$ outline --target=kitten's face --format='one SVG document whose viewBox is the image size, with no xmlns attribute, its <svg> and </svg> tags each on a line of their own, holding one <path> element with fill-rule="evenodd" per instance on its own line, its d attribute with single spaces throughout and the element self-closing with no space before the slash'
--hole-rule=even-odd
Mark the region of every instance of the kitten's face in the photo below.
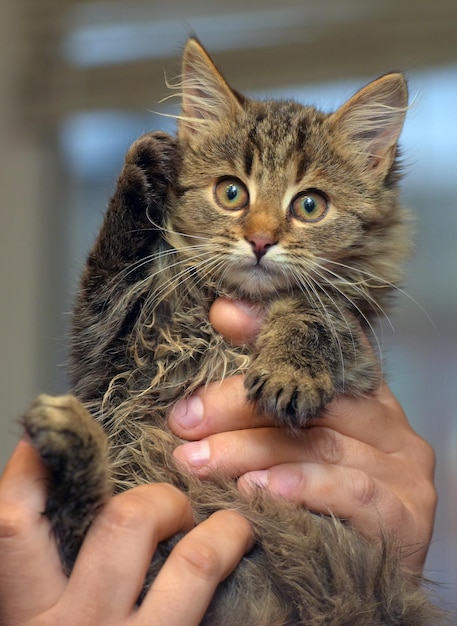
<svg viewBox="0 0 457 626">
<path fill-rule="evenodd" d="M 362 234 L 361 216 L 370 211 L 369 200 L 370 190 L 366 188 L 356 197 L 347 180 L 351 173 L 349 168 L 327 151 L 320 149 L 326 130 L 324 116 L 296 105 L 273 103 L 262 105 L 256 104 L 234 130 L 204 138 L 185 154 L 181 184 L 184 190 L 177 213 L 172 219 L 175 230 L 190 235 L 180 239 L 184 255 L 194 256 L 200 271 L 223 291 L 235 291 L 238 295 L 260 296 L 287 289 L 303 282 L 322 262 L 321 258 L 338 259 L 344 249 L 358 243 Z"/>
<path fill-rule="evenodd" d="M 387 113 L 394 109 L 392 99 L 404 99 L 406 92 L 402 77 L 392 75 L 369 85 L 334 114 L 327 115 L 292 102 L 255 102 L 233 93 L 198 44 L 192 42 L 186 49 L 184 60 L 184 88 L 187 70 L 190 88 L 184 89 L 183 112 L 179 135 L 183 156 L 179 200 L 169 216 L 169 227 L 176 233 L 171 242 L 197 270 L 203 279 L 219 291 L 238 296 L 257 298 L 298 288 L 308 293 L 317 285 L 344 283 L 351 265 L 364 264 L 366 258 L 386 252 L 383 242 L 396 237 L 391 231 L 400 220 L 395 187 L 395 149 L 404 113 Z"/>
</svg>

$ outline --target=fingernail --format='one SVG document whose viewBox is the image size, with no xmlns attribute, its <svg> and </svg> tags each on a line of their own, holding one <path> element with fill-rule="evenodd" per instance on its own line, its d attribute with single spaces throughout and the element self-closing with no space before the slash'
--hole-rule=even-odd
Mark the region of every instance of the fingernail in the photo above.
<svg viewBox="0 0 457 626">
<path fill-rule="evenodd" d="M 190 465 L 197 467 L 203 466 L 208 464 L 210 459 L 210 446 L 208 440 L 201 440 L 196 442 L 191 442 L 180 446 L 175 450 L 179 451 L 179 457 Z"/>
<path fill-rule="evenodd" d="M 170 416 L 171 419 L 175 424 L 180 426 L 185 429 L 190 429 L 199 425 L 203 418 L 203 409 L 204 409 L 202 400 L 197 396 L 192 396 L 178 402 L 173 409 Z"/>
</svg>

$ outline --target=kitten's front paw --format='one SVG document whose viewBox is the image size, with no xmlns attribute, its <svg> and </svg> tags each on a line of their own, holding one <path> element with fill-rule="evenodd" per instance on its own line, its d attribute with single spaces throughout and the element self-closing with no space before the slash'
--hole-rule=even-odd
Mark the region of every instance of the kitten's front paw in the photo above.
<svg viewBox="0 0 457 626">
<path fill-rule="evenodd" d="M 262 364 L 258 358 L 251 365 L 245 378 L 245 386 L 250 400 L 255 402 L 260 410 L 266 413 L 274 415 L 279 425 L 287 425 L 292 429 L 302 427 L 311 419 L 319 414 L 328 402 L 332 399 L 335 392 L 333 382 L 328 372 L 324 370 L 312 377 L 307 371 L 298 370 L 292 365 L 285 363 L 276 363 L 273 367 Z"/>
<path fill-rule="evenodd" d="M 145 209 L 154 212 L 155 205 L 163 201 L 170 186 L 174 184 L 177 178 L 180 164 L 180 157 L 176 140 L 163 132 L 153 132 L 142 136 L 133 143 L 126 154 L 124 167 L 118 180 L 118 192 L 121 196 L 125 205 L 143 214 Z"/>
</svg>

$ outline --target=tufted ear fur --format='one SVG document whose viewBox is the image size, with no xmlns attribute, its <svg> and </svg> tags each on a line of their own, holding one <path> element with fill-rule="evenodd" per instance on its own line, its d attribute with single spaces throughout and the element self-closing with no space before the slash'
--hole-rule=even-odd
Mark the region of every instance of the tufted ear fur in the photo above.
<svg viewBox="0 0 457 626">
<path fill-rule="evenodd" d="M 405 78 L 401 73 L 392 73 L 383 76 L 372 82 L 357 93 L 330 117 L 330 123 L 334 125 L 337 136 L 341 138 L 343 145 L 349 146 L 362 169 L 386 176 L 395 158 L 397 142 L 403 125 L 408 103 L 408 93 Z"/>
<path fill-rule="evenodd" d="M 184 51 L 182 63 L 182 110 L 179 119 L 179 139 L 188 139 L 198 130 L 207 128 L 214 122 L 222 118 L 235 115 L 242 110 L 241 106 L 236 96 L 220 73 L 203 47 L 195 38 L 190 38 L 187 43 Z"/>
</svg>

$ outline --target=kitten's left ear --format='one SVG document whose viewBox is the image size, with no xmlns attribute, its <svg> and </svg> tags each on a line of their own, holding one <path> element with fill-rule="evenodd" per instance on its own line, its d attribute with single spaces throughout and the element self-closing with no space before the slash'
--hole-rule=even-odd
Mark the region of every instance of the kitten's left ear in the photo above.
<svg viewBox="0 0 457 626">
<path fill-rule="evenodd" d="M 402 129 L 408 104 L 408 93 L 405 78 L 401 73 L 392 73 L 381 77 L 369 84 L 357 93 L 330 117 L 329 121 L 334 127 L 346 146 L 350 149 L 353 156 L 360 164 L 363 169 L 381 175 L 387 174 L 395 158 L 397 142 Z"/>
<path fill-rule="evenodd" d="M 179 138 L 188 140 L 193 134 L 209 129 L 212 122 L 228 117 L 235 117 L 242 109 L 241 105 L 234 93 L 211 59 L 207 52 L 197 39 L 191 38 L 187 43 L 184 50 L 182 64 L 182 110 L 179 119 Z"/>
</svg>

